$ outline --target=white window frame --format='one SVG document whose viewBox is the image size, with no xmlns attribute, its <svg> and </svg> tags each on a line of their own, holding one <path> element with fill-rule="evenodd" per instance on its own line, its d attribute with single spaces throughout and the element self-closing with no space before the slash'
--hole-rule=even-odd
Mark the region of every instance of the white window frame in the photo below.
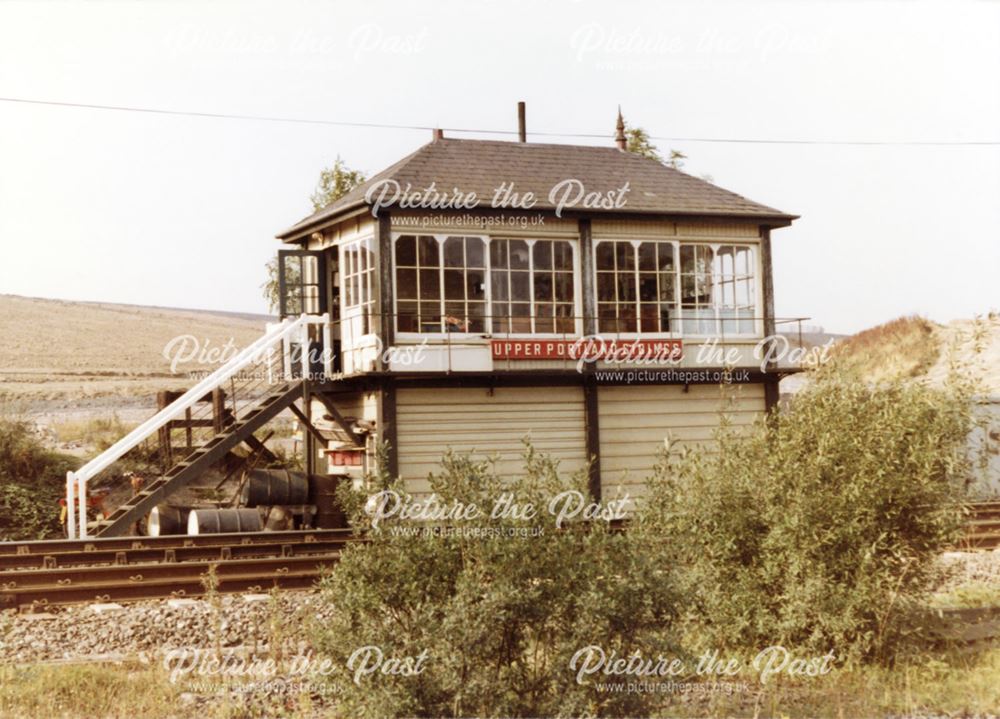
<svg viewBox="0 0 1000 719">
<path fill-rule="evenodd" d="M 600 304 L 597 297 L 598 283 L 597 246 L 605 242 L 629 242 L 634 246 L 636 268 L 639 260 L 638 245 L 647 242 L 672 245 L 675 264 L 674 301 L 676 317 L 672 323 L 678 327 L 676 332 L 613 332 L 601 331 L 598 317 L 594 318 L 598 336 L 606 338 L 693 339 L 714 339 L 723 338 L 738 341 L 760 338 L 763 334 L 761 265 L 759 243 L 735 240 L 719 241 L 690 240 L 678 238 L 632 237 L 594 237 L 593 288 L 595 309 Z M 748 333 L 721 333 L 722 322 L 736 320 L 721 317 L 718 305 L 712 304 L 716 332 L 711 334 L 687 333 L 683 331 L 684 320 L 681 299 L 681 250 L 683 246 L 708 246 L 712 253 L 713 289 L 714 293 L 714 259 L 719 247 L 737 247 L 750 249 L 751 257 L 754 309 L 753 331 Z M 638 269 L 636 269 L 636 306 L 637 314 L 640 310 L 638 279 Z"/>
<path fill-rule="evenodd" d="M 391 232 L 393 300 L 393 325 L 396 337 L 403 341 L 415 341 L 423 339 L 438 340 L 464 340 L 499 337 L 506 338 L 538 338 L 542 339 L 575 338 L 582 336 L 581 305 L 581 281 L 579 239 L 568 237 L 528 237 L 513 235 L 491 236 L 457 231 L 444 233 L 413 231 Z M 439 301 L 443 315 L 446 301 L 444 297 L 444 241 L 450 237 L 471 237 L 483 240 L 485 256 L 485 292 L 486 314 L 485 332 L 421 332 L 399 331 L 398 291 L 396 286 L 397 268 L 396 252 L 398 239 L 403 236 L 431 236 L 439 243 L 439 258 L 438 269 L 440 276 L 441 297 Z M 571 246 L 573 271 L 573 307 L 574 333 L 498 333 L 494 327 L 492 313 L 492 281 L 491 244 L 492 240 L 522 240 L 529 244 L 530 301 L 532 309 L 532 319 L 534 323 L 534 288 L 533 247 L 535 242 L 567 241 Z"/>
<path fill-rule="evenodd" d="M 375 275 L 377 259 L 374 247 L 374 238 L 370 236 L 349 241 L 338 246 L 339 255 L 338 270 L 340 281 L 341 324 L 350 323 L 352 334 L 356 322 L 367 314 L 367 330 L 352 339 L 352 344 L 356 344 L 359 339 L 376 334 L 375 293 Z M 356 255 L 360 257 L 359 249 L 367 249 L 371 264 L 362 271 L 350 264 L 348 256 L 353 249 Z M 357 278 L 359 289 L 363 287 L 367 298 L 364 302 L 349 304 L 350 283 L 353 278 Z"/>
</svg>

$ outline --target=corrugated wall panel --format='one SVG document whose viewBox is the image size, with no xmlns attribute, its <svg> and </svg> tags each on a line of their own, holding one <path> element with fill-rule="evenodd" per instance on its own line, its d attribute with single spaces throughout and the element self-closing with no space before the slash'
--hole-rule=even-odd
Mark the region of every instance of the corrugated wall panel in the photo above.
<svg viewBox="0 0 1000 719">
<path fill-rule="evenodd" d="M 397 395 L 397 435 L 400 472 L 412 492 L 428 491 L 427 474 L 440 471 L 440 458 L 450 448 L 458 452 L 470 452 L 481 458 L 498 456 L 497 471 L 502 476 L 515 476 L 522 471 L 523 438 L 529 436 L 536 449 L 560 460 L 560 467 L 567 472 L 577 471 L 586 465 L 585 419 L 582 389 L 577 387 L 552 387 L 548 388 L 497 388 L 491 392 L 485 388 L 399 389 Z"/>
<path fill-rule="evenodd" d="M 620 489 L 634 498 L 644 494 L 642 484 L 654 466 L 667 436 L 680 443 L 697 444 L 710 443 L 719 424 L 720 412 L 725 410 L 734 426 L 749 426 L 765 411 L 763 384 L 746 384 L 727 388 L 725 398 L 717 385 L 690 385 L 687 392 L 680 385 L 600 387 L 598 394 L 602 493 L 605 498 L 613 498 Z"/>
</svg>

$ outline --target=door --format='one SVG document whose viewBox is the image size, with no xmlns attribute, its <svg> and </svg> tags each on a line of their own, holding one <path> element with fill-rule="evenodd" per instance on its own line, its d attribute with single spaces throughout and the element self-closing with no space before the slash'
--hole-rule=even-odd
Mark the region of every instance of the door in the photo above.
<svg viewBox="0 0 1000 719">
<path fill-rule="evenodd" d="M 325 254 L 321 252 L 298 250 L 278 250 L 279 310 L 281 318 L 303 314 L 320 315 L 327 311 L 327 298 Z"/>
</svg>

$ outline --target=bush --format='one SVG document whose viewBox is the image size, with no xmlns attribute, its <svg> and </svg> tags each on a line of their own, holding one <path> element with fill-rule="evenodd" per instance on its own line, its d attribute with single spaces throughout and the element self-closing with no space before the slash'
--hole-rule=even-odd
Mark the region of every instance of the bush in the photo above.
<svg viewBox="0 0 1000 719">
<path fill-rule="evenodd" d="M 970 427 L 968 389 L 937 390 L 899 382 L 875 388 L 833 373 L 821 376 L 794 399 L 790 411 L 773 416 L 748 437 L 723 428 L 718 452 L 676 452 L 664 460 L 652 482 L 651 513 L 641 520 L 673 535 L 686 589 L 693 600 L 688 618 L 698 645 L 756 650 L 774 644 L 822 653 L 833 650 L 841 662 L 890 657 L 907 631 L 914 631 L 913 614 L 925 598 L 933 578 L 935 557 L 953 541 L 963 519 L 958 505 L 967 466 L 963 447 Z"/>
<path fill-rule="evenodd" d="M 425 524 L 396 517 L 370 529 L 371 521 L 357 510 L 357 497 L 349 495 L 356 527 L 368 527 L 369 543 L 350 546 L 323 585 L 334 615 L 319 631 L 319 648 L 343 668 L 357 649 L 375 645 L 387 660 L 427 656 L 416 676 L 373 675 L 356 678 L 351 670 L 332 675 L 341 711 L 350 716 L 544 716 L 592 713 L 641 714 L 649 710 L 650 695 L 598 692 L 592 684 L 578 684 L 569 663 L 576 652 L 592 644 L 624 656 L 638 651 L 645 657 L 678 655 L 673 620 L 678 602 L 669 567 L 653 565 L 633 535 L 611 532 L 606 522 L 576 523 L 560 532 L 547 512 L 534 519 L 452 519 L 431 524 L 463 530 L 486 529 L 492 536 L 412 534 Z M 502 492 L 511 493 L 519 506 L 547 507 L 549 500 L 563 491 L 585 491 L 582 477 L 560 478 L 555 464 L 527 449 L 523 477 L 505 482 L 493 475 L 490 465 L 451 454 L 445 458 L 441 475 L 431 476 L 431 487 L 443 507 L 475 505 L 489 511 Z"/>
<path fill-rule="evenodd" d="M 34 435 L 28 423 L 18 419 L 0 418 L 0 539 L 13 540 L 56 538 L 62 535 L 59 519 L 59 499 L 65 494 L 65 473 L 76 465 L 75 459 L 48 451 Z"/>
</svg>

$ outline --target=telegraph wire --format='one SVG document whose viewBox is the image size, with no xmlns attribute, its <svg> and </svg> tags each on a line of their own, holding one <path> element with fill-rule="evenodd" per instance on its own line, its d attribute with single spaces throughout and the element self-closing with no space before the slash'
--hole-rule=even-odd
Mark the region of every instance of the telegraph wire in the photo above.
<svg viewBox="0 0 1000 719">
<path fill-rule="evenodd" d="M 202 118 L 301 124 L 376 129 L 389 129 L 415 131 L 428 131 L 436 129 L 456 133 L 516 136 L 518 131 L 491 129 L 450 127 L 437 128 L 429 126 L 365 122 L 213 112 L 206 112 L 85 103 L 40 100 L 34 99 L 0 97 L 0 102 L 70 108 L 76 108 Z M 779 145 L 854 146 L 920 146 L 937 147 L 960 146 L 999 146 L 1000 141 L 980 140 L 954 141 L 920 141 L 838 140 L 742 138 L 690 137 L 651 136 L 651 140 L 671 142 Z M 527 133 L 531 136 L 596 139 L 608 140 L 613 134 L 540 131 Z"/>
</svg>

